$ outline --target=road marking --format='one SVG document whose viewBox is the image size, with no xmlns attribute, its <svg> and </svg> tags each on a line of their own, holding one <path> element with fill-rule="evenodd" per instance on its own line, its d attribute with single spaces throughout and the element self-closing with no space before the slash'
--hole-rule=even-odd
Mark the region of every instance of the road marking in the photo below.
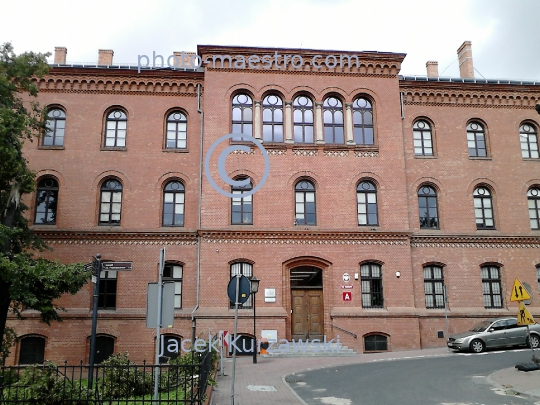
<svg viewBox="0 0 540 405">
<path fill-rule="evenodd" d="M 254 385 L 249 385 L 247 386 L 248 390 L 253 391 L 274 392 L 278 391 L 277 390 L 274 386 L 270 386 Z"/>
<path fill-rule="evenodd" d="M 352 405 L 352 401 L 349 399 L 333 397 L 321 397 L 313 399 L 320 400 L 323 404 L 330 405 Z"/>
</svg>

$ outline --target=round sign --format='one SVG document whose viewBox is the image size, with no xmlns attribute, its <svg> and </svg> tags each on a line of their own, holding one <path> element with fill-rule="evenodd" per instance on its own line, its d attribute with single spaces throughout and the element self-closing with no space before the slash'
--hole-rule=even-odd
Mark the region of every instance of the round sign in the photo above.
<svg viewBox="0 0 540 405">
<path fill-rule="evenodd" d="M 228 296 L 232 304 L 236 304 L 236 299 L 237 283 L 239 283 L 238 296 L 238 303 L 241 304 L 245 303 L 248 299 L 251 293 L 251 284 L 249 280 L 245 276 L 241 275 L 242 276 L 236 276 L 231 279 L 228 285 Z"/>
<path fill-rule="evenodd" d="M 344 282 L 348 282 L 350 281 L 350 277 L 349 273 L 344 273 L 343 276 L 343 280 Z"/>
</svg>

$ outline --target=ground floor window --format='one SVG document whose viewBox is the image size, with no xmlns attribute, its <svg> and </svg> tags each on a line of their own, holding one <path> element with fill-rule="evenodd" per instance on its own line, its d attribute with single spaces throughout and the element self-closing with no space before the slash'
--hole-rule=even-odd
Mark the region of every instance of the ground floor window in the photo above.
<svg viewBox="0 0 540 405">
<path fill-rule="evenodd" d="M 25 337 L 21 339 L 20 344 L 19 364 L 34 364 L 38 363 L 40 364 L 44 362 L 45 338 L 34 336 L 29 337 Z"/>
<path fill-rule="evenodd" d="M 178 358 L 181 354 L 181 337 L 174 335 L 160 335 L 160 342 L 159 363 L 161 364 L 168 363 L 170 360 Z"/>
<path fill-rule="evenodd" d="M 114 338 L 107 336 L 96 336 L 96 347 L 95 360 L 95 364 L 99 364 L 108 359 L 114 352 Z"/>
<path fill-rule="evenodd" d="M 365 336 L 364 341 L 365 351 L 387 351 L 388 349 L 387 336 L 378 334 L 372 334 L 374 335 Z"/>
</svg>

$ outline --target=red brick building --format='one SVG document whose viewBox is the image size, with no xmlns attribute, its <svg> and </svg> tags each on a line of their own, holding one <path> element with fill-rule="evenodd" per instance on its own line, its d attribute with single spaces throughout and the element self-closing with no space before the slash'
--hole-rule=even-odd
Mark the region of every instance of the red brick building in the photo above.
<svg viewBox="0 0 540 405">
<path fill-rule="evenodd" d="M 98 343 L 103 353 L 128 350 L 136 361 L 153 359 L 155 330 L 145 328 L 147 282 L 157 281 L 159 248 L 166 247 L 165 279 L 175 282 L 175 324 L 162 333 L 179 340 L 233 329 L 234 312 L 227 296 L 227 284 L 234 273 L 261 279 L 256 301 L 257 333 L 275 331 L 278 339 L 335 338 L 358 351 L 415 349 L 444 345 L 445 317 L 443 285 L 447 292 L 449 333 L 460 331 L 480 318 L 517 313 L 517 305 L 508 299 L 515 277 L 532 287 L 531 313 L 540 317 L 540 184 L 538 144 L 540 83 L 474 79 L 470 43 L 465 42 L 459 50 L 461 78 L 439 78 L 436 62 L 427 62 L 428 76 L 405 77 L 398 74 L 405 54 L 208 46 L 198 46 L 198 54 L 176 54 L 178 65 L 173 57 L 139 59 L 139 67 L 113 65 L 113 51 L 101 51 L 97 66 L 66 65 L 66 48 L 56 48 L 55 61 L 48 76 L 39 81 L 39 103 L 49 107 L 49 134 L 25 147 L 25 156 L 38 174 L 35 194 L 26 201 L 34 228 L 54 250 L 46 255 L 64 262 L 88 262 L 99 252 L 104 260 L 132 260 L 133 271 L 103 272 L 99 302 Z M 9 360 L 16 364 L 42 359 L 88 361 L 93 284 L 89 283 L 77 295 L 63 298 L 64 322 L 46 326 L 29 310 L 24 321 L 12 321 L 20 338 Z M 262 142 L 270 163 L 269 175 L 262 188 L 249 197 L 230 199 L 211 187 L 202 165 L 213 143 L 228 133 L 247 134 Z M 266 160 L 257 145 L 235 138 L 219 144 L 209 160 L 212 177 L 222 190 L 236 195 L 262 183 Z M 230 179 L 249 180 L 248 187 L 229 186 L 218 174 L 218 156 L 229 143 L 248 146 L 249 151 L 233 151 L 226 160 L 225 170 Z M 253 311 L 250 299 L 240 311 L 239 332 L 253 334 Z"/>
</svg>

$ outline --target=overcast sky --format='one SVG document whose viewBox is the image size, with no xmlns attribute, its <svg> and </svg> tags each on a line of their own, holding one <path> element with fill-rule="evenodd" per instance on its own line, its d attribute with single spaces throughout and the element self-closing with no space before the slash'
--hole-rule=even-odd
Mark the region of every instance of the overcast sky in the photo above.
<svg viewBox="0 0 540 405">
<path fill-rule="evenodd" d="M 400 73 L 410 75 L 426 75 L 425 63 L 429 60 L 439 61 L 439 76 L 459 77 L 457 50 L 464 40 L 471 40 L 476 77 L 499 78 L 540 81 L 540 0 L 249 0 L 156 0 L 152 1 L 132 0 L 12 0 L 3 5 L 0 26 L 0 42 L 12 42 L 17 54 L 28 50 L 53 53 L 55 45 L 68 48 L 67 62 L 97 62 L 98 49 L 114 49 L 114 63 L 136 63 L 138 55 L 155 53 L 168 56 L 174 51 L 196 51 L 196 45 L 229 45 L 361 51 L 365 50 L 407 53 Z"/>
</svg>

